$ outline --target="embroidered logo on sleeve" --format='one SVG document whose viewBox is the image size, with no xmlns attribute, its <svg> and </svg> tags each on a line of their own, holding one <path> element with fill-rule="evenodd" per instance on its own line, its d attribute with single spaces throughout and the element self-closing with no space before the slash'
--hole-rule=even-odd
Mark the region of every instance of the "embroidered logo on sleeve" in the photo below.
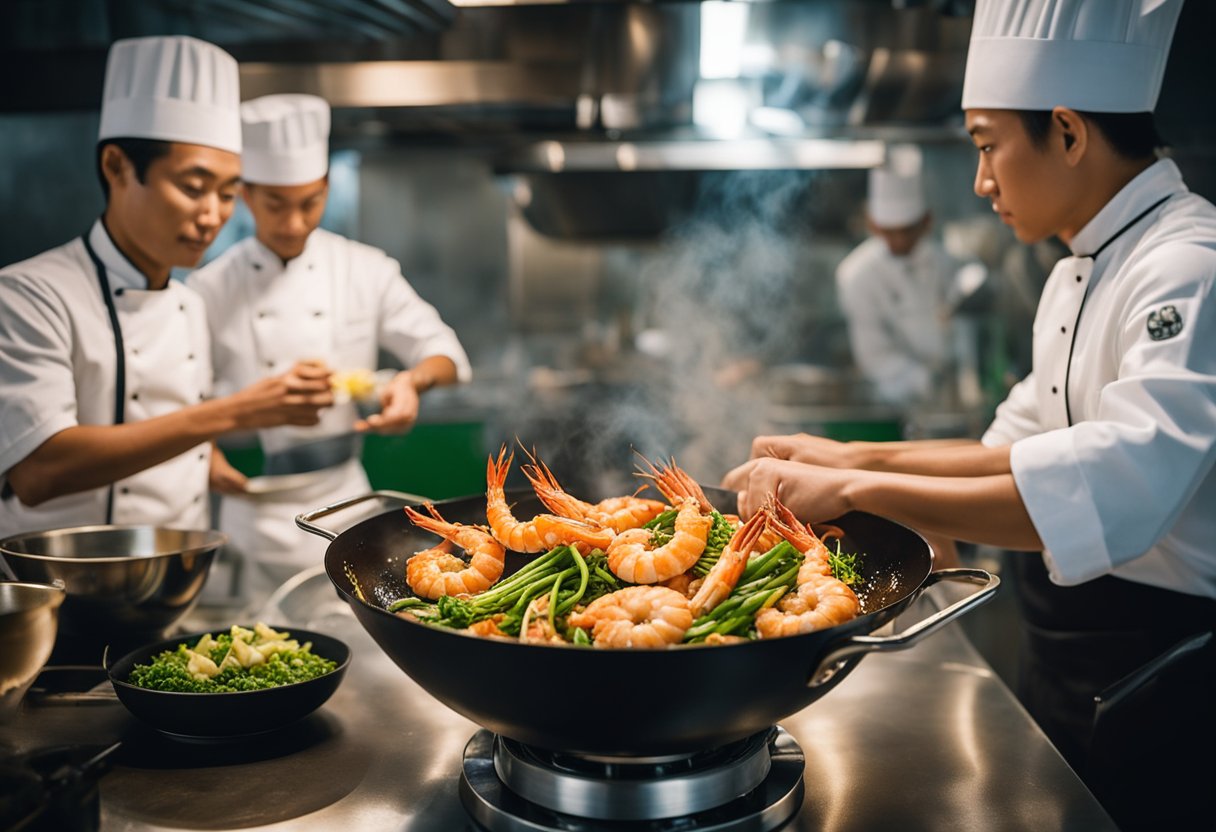
<svg viewBox="0 0 1216 832">
<path fill-rule="evenodd" d="M 1147 329 L 1152 339 L 1158 341 L 1171 338 L 1179 334 L 1183 328 L 1183 319 L 1174 305 L 1167 305 L 1158 310 L 1152 312 L 1149 316 L 1147 322 Z"/>
</svg>

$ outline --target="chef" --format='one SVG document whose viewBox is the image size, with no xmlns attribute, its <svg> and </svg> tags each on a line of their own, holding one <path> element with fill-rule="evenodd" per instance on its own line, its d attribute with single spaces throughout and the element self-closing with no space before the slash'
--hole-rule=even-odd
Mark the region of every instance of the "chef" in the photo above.
<svg viewBox="0 0 1216 832">
<path fill-rule="evenodd" d="M 96 161 L 107 203 L 103 214 L 82 237 L 25 261 L 0 269 L 0 535 L 58 527 L 107 523 L 209 528 L 207 489 L 212 439 L 223 432 L 266 425 L 316 423 L 319 408 L 333 402 L 326 376 L 314 368 L 285 365 L 278 374 L 222 399 L 211 399 L 210 350 L 202 300 L 170 276 L 171 267 L 194 267 L 231 213 L 239 182 L 241 143 L 237 63 L 213 44 L 186 37 L 152 37 L 116 41 L 108 54 Z"/>
<path fill-rule="evenodd" d="M 417 420 L 421 396 L 431 388 L 469 379 L 471 366 L 454 332 L 406 281 L 397 262 L 382 251 L 319 228 L 328 193 L 330 109 L 326 101 L 312 95 L 264 96 L 243 104 L 243 196 L 254 218 L 257 232 L 191 276 L 188 284 L 205 299 L 212 333 L 212 360 L 220 389 L 238 389 L 303 360 L 344 375 L 375 369 L 380 348 L 392 354 L 406 367 L 374 393 L 371 414 L 362 419 L 353 400 L 331 408 L 315 428 L 274 428 L 258 432 L 268 471 L 284 473 L 294 466 L 324 465 L 272 479 L 289 487 L 248 494 L 248 480 L 217 453 L 212 461 L 212 487 L 223 494 L 220 524 L 236 550 L 253 563 L 246 593 L 253 601 L 297 571 L 321 563 L 325 545 L 294 526 L 295 514 L 371 489 L 360 459 L 361 443 L 351 438 L 364 432 L 403 433 Z M 326 453 L 310 457 L 308 450 L 325 447 Z"/>
<path fill-rule="evenodd" d="M 836 443 L 813 437 L 757 437 L 752 460 L 726 475 L 725 485 L 740 490 L 740 512 L 753 512 L 766 491 L 776 489 L 806 520 L 818 521 L 858 508 L 945 535 L 1038 554 L 1018 559 L 1017 583 L 1026 623 L 1020 696 L 1046 732 L 1123 828 L 1197 828 L 1211 824 L 1216 666 L 1210 642 L 1216 607 L 1216 206 L 1188 191 L 1174 162 L 1157 156 L 1153 115 L 1181 0 L 981 0 L 976 8 L 963 97 L 967 128 L 979 153 L 975 189 L 1026 244 L 1056 234 L 1073 253 L 1058 263 L 1045 286 L 1034 324 L 1033 369 L 1002 404 L 981 443 L 949 449 Z"/>
<path fill-rule="evenodd" d="M 849 338 L 855 362 L 880 399 L 896 405 L 926 400 L 938 386 L 949 355 L 949 296 L 962 263 L 953 260 L 930 234 L 931 218 L 924 199 L 921 152 L 913 145 L 891 147 L 886 164 L 869 172 L 866 223 L 871 236 L 848 255 L 836 268 L 837 295 L 848 325 Z"/>
</svg>

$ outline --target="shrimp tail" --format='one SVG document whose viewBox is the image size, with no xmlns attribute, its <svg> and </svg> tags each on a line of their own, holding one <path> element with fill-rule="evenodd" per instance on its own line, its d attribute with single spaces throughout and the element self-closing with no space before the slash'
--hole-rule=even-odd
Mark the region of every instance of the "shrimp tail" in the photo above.
<svg viewBox="0 0 1216 832">
<path fill-rule="evenodd" d="M 667 462 L 656 465 L 635 449 L 635 453 L 641 461 L 638 466 L 637 476 L 652 482 L 673 507 L 683 499 L 691 498 L 696 500 L 702 513 L 709 514 L 713 508 L 700 486 L 695 480 L 678 466 L 673 456 Z"/>
<path fill-rule="evenodd" d="M 537 459 L 534 453 L 527 453 L 531 463 L 523 465 L 522 469 L 541 503 L 550 511 L 560 516 L 582 521 L 593 507 L 565 492 L 553 473 L 544 462 Z"/>
<path fill-rule="evenodd" d="M 449 540 L 454 530 L 454 525 L 446 521 L 429 501 L 423 505 L 432 516 L 426 516 L 412 507 L 406 506 L 404 511 L 408 518 L 418 527 L 436 534 Z"/>
<path fill-rule="evenodd" d="M 514 458 L 514 452 L 508 455 L 505 443 L 501 447 L 497 459 L 491 454 L 487 462 L 487 489 L 501 491 L 505 484 L 506 478 Z"/>
</svg>

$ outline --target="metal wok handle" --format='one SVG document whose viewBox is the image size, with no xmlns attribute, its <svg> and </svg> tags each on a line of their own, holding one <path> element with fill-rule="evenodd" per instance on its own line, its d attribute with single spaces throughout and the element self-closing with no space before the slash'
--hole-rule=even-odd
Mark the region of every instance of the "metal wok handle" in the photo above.
<svg viewBox="0 0 1216 832">
<path fill-rule="evenodd" d="M 337 538 L 338 533 L 313 522 L 316 520 L 340 512 L 364 502 L 378 498 L 408 504 L 420 504 L 429 500 L 427 497 L 390 490 L 378 490 L 365 494 L 346 498 L 330 505 L 297 515 L 295 519 L 296 525 L 303 530 L 332 541 Z"/>
<path fill-rule="evenodd" d="M 959 581 L 980 585 L 977 591 L 892 636 L 853 636 L 827 652 L 808 681 L 808 687 L 817 687 L 829 681 L 850 657 L 871 652 L 886 652 L 906 649 L 922 639 L 934 633 L 963 614 L 989 601 L 995 593 L 1000 583 L 999 577 L 979 568 L 952 568 L 929 573 L 922 586 L 922 590 L 944 581 Z"/>
</svg>

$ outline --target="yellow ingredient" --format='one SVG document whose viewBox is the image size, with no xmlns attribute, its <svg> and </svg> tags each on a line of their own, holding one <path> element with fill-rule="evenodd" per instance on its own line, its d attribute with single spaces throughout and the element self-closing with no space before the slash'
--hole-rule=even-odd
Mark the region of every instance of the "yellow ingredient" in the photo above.
<svg viewBox="0 0 1216 832">
<path fill-rule="evenodd" d="M 376 377 L 373 371 L 366 369 L 355 369 L 357 370 L 335 371 L 331 378 L 331 387 L 335 394 L 344 394 L 353 400 L 359 401 L 369 398 L 374 394 L 376 386 Z"/>
</svg>

